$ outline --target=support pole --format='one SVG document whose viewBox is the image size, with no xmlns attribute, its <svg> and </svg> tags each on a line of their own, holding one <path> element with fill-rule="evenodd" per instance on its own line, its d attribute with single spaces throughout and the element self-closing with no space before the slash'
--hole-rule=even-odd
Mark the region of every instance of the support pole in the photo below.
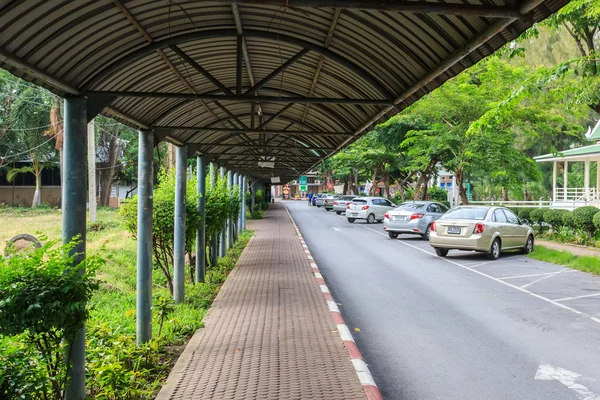
<svg viewBox="0 0 600 400">
<path fill-rule="evenodd" d="M 230 217 L 227 220 L 227 239 L 226 241 L 227 245 L 227 249 L 230 249 L 233 245 L 233 219 L 234 218 Z M 227 174 L 227 188 L 229 193 L 230 193 L 233 187 L 233 173 L 230 169 Z"/>
<path fill-rule="evenodd" d="M 584 165 L 584 183 L 585 199 L 586 201 L 590 201 L 591 199 L 589 195 L 590 194 L 589 190 L 590 186 L 590 162 L 589 160 L 585 160 Z"/>
<path fill-rule="evenodd" d="M 198 206 L 201 219 L 200 226 L 197 232 L 196 245 L 196 259 L 195 282 L 197 283 L 204 282 L 206 267 L 206 242 L 205 238 L 206 220 L 206 212 L 205 208 L 206 200 L 206 161 L 205 156 L 197 156 L 197 193 L 199 197 Z"/>
<path fill-rule="evenodd" d="M 243 230 L 243 222 L 242 217 L 244 201 L 243 190 L 243 176 L 241 173 L 238 177 L 239 196 L 240 202 L 240 210 L 237 221 L 238 231 L 238 239 L 239 237 L 239 232 L 240 234 Z"/>
<path fill-rule="evenodd" d="M 227 223 L 225 222 L 223 226 L 223 228 L 220 235 L 219 252 L 220 257 L 224 257 L 226 253 L 226 239 Z M 220 167 L 220 178 L 224 180 L 226 172 L 224 167 Z"/>
<path fill-rule="evenodd" d="M 174 272 L 173 276 L 174 286 L 174 299 L 177 304 L 184 300 L 185 266 L 185 260 L 186 204 L 186 188 L 187 156 L 187 148 L 179 145 L 176 149 L 176 165 L 174 227 Z"/>
<path fill-rule="evenodd" d="M 87 99 L 71 97 L 64 100 L 64 143 L 63 147 L 64 167 L 62 187 L 62 227 L 63 231 L 62 240 L 65 245 L 77 237 L 78 243 L 73 252 L 77 254 L 74 261 L 75 266 L 85 259 L 86 247 L 86 212 L 87 190 L 86 168 L 87 154 Z M 71 368 L 69 370 L 69 377 L 65 395 L 65 400 L 83 400 L 85 396 L 85 326 L 77 332 L 73 341 L 68 344 L 68 353 L 70 357 Z"/>
<path fill-rule="evenodd" d="M 89 191 L 88 195 L 89 213 L 89 218 L 92 223 L 96 222 L 97 212 L 97 200 L 96 195 L 97 191 L 96 186 L 96 173 L 95 140 L 95 126 L 94 119 L 88 123 L 87 128 L 88 174 Z"/>
<path fill-rule="evenodd" d="M 247 178 L 244 174 L 242 182 L 242 196 L 243 200 L 242 207 L 242 227 L 244 231 L 246 228 L 246 218 L 247 220 L 246 213 L 246 205 L 245 196 L 247 189 Z"/>
<path fill-rule="evenodd" d="M 566 201 L 568 200 L 567 190 L 568 188 L 568 161 L 564 161 L 563 180 L 563 189 L 564 191 L 563 196 L 563 200 Z"/>
<path fill-rule="evenodd" d="M 552 200 L 556 201 L 557 189 L 556 184 L 557 186 L 557 178 L 558 164 L 556 160 L 553 163 L 553 184 L 552 182 L 553 193 Z"/>
<path fill-rule="evenodd" d="M 138 150 L 138 183 L 137 248 L 137 279 L 136 302 L 136 330 L 137 344 L 142 344 L 151 340 L 152 336 L 152 256 L 153 208 L 153 158 L 154 140 L 153 133 L 148 131 L 139 131 Z"/>
<path fill-rule="evenodd" d="M 232 244 L 236 242 L 239 230 L 239 222 L 238 224 L 239 216 L 239 212 L 234 216 L 232 218 L 233 241 Z M 233 187 L 238 186 L 238 191 L 239 189 L 239 176 L 241 176 L 237 173 L 234 173 L 233 178 Z M 239 198 L 239 191 L 237 197 Z"/>
<path fill-rule="evenodd" d="M 219 253 L 219 235 L 216 233 L 214 233 L 212 238 L 211 249 L 211 258 L 213 262 L 213 266 L 216 266 Z M 216 184 L 216 172 L 217 168 L 216 164 L 211 162 L 210 165 L 210 184 L 212 189 L 214 189 Z"/>
</svg>

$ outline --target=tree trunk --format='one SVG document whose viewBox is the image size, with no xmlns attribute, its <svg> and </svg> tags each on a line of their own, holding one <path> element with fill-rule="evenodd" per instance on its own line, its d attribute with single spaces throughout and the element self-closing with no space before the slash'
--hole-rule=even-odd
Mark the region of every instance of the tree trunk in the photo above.
<svg viewBox="0 0 600 400">
<path fill-rule="evenodd" d="M 348 181 L 346 178 L 344 181 L 342 193 L 345 195 L 348 194 Z"/>
<path fill-rule="evenodd" d="M 462 167 L 458 168 L 456 168 L 454 172 L 458 189 L 459 189 L 460 202 L 465 205 L 469 204 L 468 203 L 468 199 L 466 193 L 466 189 L 465 189 L 463 184 L 464 178 L 464 171 Z"/>
<path fill-rule="evenodd" d="M 502 187 L 502 193 L 503 201 L 509 201 L 508 192 L 506 188 L 504 187 Z"/>
<path fill-rule="evenodd" d="M 100 173 L 100 184 L 101 188 L 100 195 L 100 206 L 109 206 L 111 189 L 112 189 L 112 181 L 115 175 L 117 159 L 119 150 L 118 131 L 113 135 L 111 135 L 110 141 L 108 147 L 108 159 Z"/>
<path fill-rule="evenodd" d="M 389 188 L 390 186 L 390 179 L 389 172 L 388 172 L 384 170 L 383 174 L 384 188 L 384 197 L 388 199 L 390 198 Z"/>
<path fill-rule="evenodd" d="M 165 169 L 167 172 L 175 168 L 175 145 L 171 144 L 172 143 L 167 143 L 167 157 Z"/>
<path fill-rule="evenodd" d="M 354 169 L 354 181 L 353 194 L 355 195 L 359 195 L 360 193 L 359 187 L 360 189 L 359 176 L 358 169 Z"/>
<path fill-rule="evenodd" d="M 368 194 L 370 196 L 375 196 L 377 187 L 377 174 L 378 170 L 376 167 L 373 172 L 372 179 L 372 185 Z"/>
<path fill-rule="evenodd" d="M 41 205 L 41 200 L 40 185 L 41 171 L 38 170 L 36 174 L 35 175 L 36 181 L 36 185 L 33 199 L 32 204 L 32 208 L 35 208 Z"/>
</svg>

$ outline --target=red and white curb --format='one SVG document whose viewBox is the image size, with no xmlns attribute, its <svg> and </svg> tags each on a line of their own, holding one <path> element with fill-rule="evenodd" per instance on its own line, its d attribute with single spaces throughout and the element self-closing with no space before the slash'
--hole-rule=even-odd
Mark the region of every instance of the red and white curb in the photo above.
<svg viewBox="0 0 600 400">
<path fill-rule="evenodd" d="M 287 212 L 305 252 L 309 263 L 330 311 L 338 332 L 346 347 L 359 380 L 364 390 L 368 400 L 382 400 L 383 398 L 354 340 L 351 331 L 345 323 L 336 302 L 335 302 L 327 285 L 305 242 L 301 233 L 286 206 L 286 212 Z"/>
</svg>

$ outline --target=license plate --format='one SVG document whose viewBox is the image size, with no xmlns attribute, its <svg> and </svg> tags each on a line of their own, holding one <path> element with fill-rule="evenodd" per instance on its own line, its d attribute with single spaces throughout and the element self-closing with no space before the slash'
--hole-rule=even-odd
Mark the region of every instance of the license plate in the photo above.
<svg viewBox="0 0 600 400">
<path fill-rule="evenodd" d="M 450 234 L 460 234 L 461 232 L 461 228 L 459 227 L 448 227 L 447 229 L 447 233 Z"/>
<path fill-rule="evenodd" d="M 395 216 L 394 219 L 394 221 L 405 221 L 406 219 L 406 217 L 404 216 Z"/>
<path fill-rule="evenodd" d="M 358 216 L 358 213 L 351 213 L 351 215 L 355 217 Z"/>
</svg>

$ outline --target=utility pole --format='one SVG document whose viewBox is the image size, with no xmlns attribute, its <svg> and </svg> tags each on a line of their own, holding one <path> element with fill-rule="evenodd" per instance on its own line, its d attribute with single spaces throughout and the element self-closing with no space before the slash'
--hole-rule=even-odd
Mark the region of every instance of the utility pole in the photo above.
<svg viewBox="0 0 600 400">
<path fill-rule="evenodd" d="M 96 163 L 95 140 L 95 126 L 94 119 L 88 123 L 87 128 L 88 163 L 89 196 L 89 218 L 92 223 L 96 222 L 97 200 L 96 195 L 97 191 L 96 184 Z"/>
</svg>

